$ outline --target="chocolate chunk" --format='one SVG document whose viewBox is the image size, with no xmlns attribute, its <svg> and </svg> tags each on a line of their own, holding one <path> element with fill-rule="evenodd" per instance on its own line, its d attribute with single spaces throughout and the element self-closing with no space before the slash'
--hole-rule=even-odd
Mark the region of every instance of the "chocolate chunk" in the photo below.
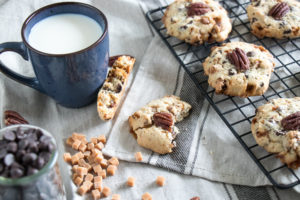
<svg viewBox="0 0 300 200">
<path fill-rule="evenodd" d="M 253 23 L 257 21 L 257 18 L 252 18 L 251 24 L 252 23 Z"/>
<path fill-rule="evenodd" d="M 31 167 L 28 167 L 27 171 L 27 175 L 32 175 L 38 173 L 39 170 L 35 168 Z"/>
<path fill-rule="evenodd" d="M 29 143 L 27 149 L 30 153 L 31 152 L 38 153 L 39 150 L 38 143 L 34 141 L 29 141 Z"/>
<path fill-rule="evenodd" d="M 49 142 L 48 145 L 48 152 L 52 153 L 54 151 L 55 147 L 53 143 L 51 142 Z"/>
<path fill-rule="evenodd" d="M 185 26 L 181 26 L 180 29 L 187 29 L 188 28 L 187 25 L 183 25 Z"/>
<path fill-rule="evenodd" d="M 26 149 L 29 144 L 29 143 L 28 139 L 23 139 L 19 141 L 18 144 L 18 148 L 22 150 L 22 149 Z"/>
<path fill-rule="evenodd" d="M 16 138 L 16 136 L 14 132 L 12 131 L 7 131 L 9 132 L 5 132 L 3 138 L 8 141 L 14 141 Z"/>
<path fill-rule="evenodd" d="M 251 51 L 249 51 L 249 53 L 248 51 L 246 55 L 249 57 L 253 57 L 257 54 L 255 52 Z"/>
<path fill-rule="evenodd" d="M 116 93 L 119 93 L 122 89 L 122 85 L 120 84 L 118 84 L 116 89 Z"/>
<path fill-rule="evenodd" d="M 37 154 L 33 153 L 29 153 L 25 154 L 22 160 L 23 162 L 23 164 L 29 164 L 33 162 L 37 159 Z"/>
<path fill-rule="evenodd" d="M 231 76 L 236 74 L 235 70 L 233 69 L 229 69 L 228 72 L 229 75 Z"/>
<path fill-rule="evenodd" d="M 1 149 L 0 152 L 0 159 L 2 159 L 6 156 L 7 152 L 7 150 L 5 149 Z"/>
<path fill-rule="evenodd" d="M 39 140 L 39 141 L 44 142 L 49 141 L 52 139 L 50 137 L 46 135 L 42 135 Z"/>
<path fill-rule="evenodd" d="M 4 163 L 6 166 L 10 166 L 13 162 L 14 164 L 15 159 L 14 155 L 10 153 L 8 155 L 7 153 L 5 157 L 4 158 Z"/>
<path fill-rule="evenodd" d="M 286 30 L 282 33 L 285 34 L 290 34 L 292 32 L 289 28 L 289 30 Z"/>
<path fill-rule="evenodd" d="M 52 154 L 44 151 L 40 153 L 39 156 L 43 158 L 46 164 L 50 159 L 51 155 Z"/>
<path fill-rule="evenodd" d="M 22 169 L 16 167 L 12 167 L 10 171 L 10 177 L 13 178 L 19 178 L 19 177 L 23 176 L 24 172 Z"/>
<path fill-rule="evenodd" d="M 260 87 L 263 87 L 264 85 L 263 81 L 260 85 Z"/>
<path fill-rule="evenodd" d="M 23 158 L 26 153 L 26 151 L 24 150 L 18 150 L 16 154 L 16 158 L 18 161 L 22 161 Z"/>
<path fill-rule="evenodd" d="M 9 143 L 8 143 L 7 147 L 7 151 L 13 153 L 15 153 L 17 150 L 18 146 L 16 142 L 11 142 Z"/>
<path fill-rule="evenodd" d="M 39 169 L 44 168 L 42 167 L 46 164 L 44 158 L 40 156 L 39 156 L 36 161 L 35 166 L 35 167 Z"/>
<path fill-rule="evenodd" d="M 19 140 L 21 140 L 27 137 L 27 134 L 26 134 L 22 131 L 18 129 L 18 131 L 16 133 L 16 138 Z"/>
</svg>

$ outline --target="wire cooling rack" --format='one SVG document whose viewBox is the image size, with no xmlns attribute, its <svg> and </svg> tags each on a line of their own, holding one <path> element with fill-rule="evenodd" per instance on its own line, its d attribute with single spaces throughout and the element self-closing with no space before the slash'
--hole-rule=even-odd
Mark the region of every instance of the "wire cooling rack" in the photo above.
<svg viewBox="0 0 300 200">
<path fill-rule="evenodd" d="M 227 11 L 233 23 L 233 28 L 229 38 L 224 42 L 237 41 L 242 41 L 263 46 L 271 52 L 276 60 L 276 66 L 270 82 L 269 90 L 261 96 L 245 98 L 233 97 L 222 95 L 214 95 L 214 89 L 209 86 L 202 65 L 205 58 L 209 55 L 211 46 L 220 45 L 217 43 L 194 46 L 188 44 L 166 34 L 166 30 L 161 20 L 167 7 L 161 7 L 149 11 L 146 15 L 147 19 L 188 74 L 199 89 L 219 115 L 246 151 L 271 182 L 275 186 L 282 189 L 290 188 L 296 185 L 300 184 L 300 173 L 287 167 L 279 161 L 274 154 L 267 153 L 264 149 L 257 145 L 251 133 L 251 121 L 255 114 L 255 109 L 270 100 L 275 98 L 300 96 L 300 69 L 299 65 L 300 53 L 300 39 L 296 39 L 292 40 L 288 39 L 278 40 L 270 38 L 260 39 L 251 34 L 250 24 L 247 15 L 246 9 L 250 2 L 249 0 L 224 0 L 219 2 Z M 283 174 L 288 178 L 283 182 L 281 182 Z"/>
</svg>

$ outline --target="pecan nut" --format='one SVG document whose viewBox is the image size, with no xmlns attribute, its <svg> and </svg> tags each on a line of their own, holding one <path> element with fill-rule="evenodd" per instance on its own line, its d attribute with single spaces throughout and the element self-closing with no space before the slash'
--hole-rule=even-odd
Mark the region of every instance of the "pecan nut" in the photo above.
<svg viewBox="0 0 300 200">
<path fill-rule="evenodd" d="M 243 50 L 239 48 L 237 48 L 233 50 L 232 53 L 228 53 L 227 56 L 227 57 L 232 64 L 235 65 L 237 70 L 240 71 L 244 71 L 249 69 L 250 67 L 250 62 L 247 56 Z"/>
<path fill-rule="evenodd" d="M 287 3 L 283 2 L 279 3 L 276 4 L 276 5 L 272 7 L 268 14 L 268 15 L 273 17 L 274 19 L 279 20 L 283 18 L 283 16 L 285 16 L 290 10 L 290 9 Z"/>
<path fill-rule="evenodd" d="M 6 126 L 14 125 L 19 124 L 29 124 L 28 121 L 23 118 L 20 114 L 16 112 L 11 110 L 8 110 L 4 112 L 4 122 Z"/>
<path fill-rule="evenodd" d="M 153 115 L 153 117 L 154 125 L 157 126 L 161 127 L 163 129 L 168 131 L 172 131 L 173 119 L 171 114 L 170 113 L 162 112 L 158 112 Z"/>
<path fill-rule="evenodd" d="M 199 2 L 197 3 L 191 3 L 188 8 L 187 12 L 188 16 L 201 15 L 202 15 L 210 11 L 211 11 L 210 7 L 206 4 Z"/>
<path fill-rule="evenodd" d="M 292 114 L 290 115 L 289 115 L 281 120 L 281 125 L 283 126 L 284 130 L 300 130 L 300 111 L 297 112 Z"/>
</svg>

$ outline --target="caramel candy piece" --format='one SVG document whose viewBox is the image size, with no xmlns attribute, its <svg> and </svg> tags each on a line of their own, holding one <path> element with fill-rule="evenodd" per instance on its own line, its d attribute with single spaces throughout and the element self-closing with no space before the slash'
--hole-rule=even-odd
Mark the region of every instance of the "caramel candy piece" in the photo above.
<svg viewBox="0 0 300 200">
<path fill-rule="evenodd" d="M 88 143 L 87 146 L 88 150 L 90 150 L 94 149 L 94 143 Z"/>
<path fill-rule="evenodd" d="M 94 200 L 96 200 L 100 199 L 101 194 L 100 194 L 99 190 L 92 190 L 92 195 Z"/>
<path fill-rule="evenodd" d="M 75 174 L 76 173 L 78 166 L 79 165 L 73 165 L 72 170 Z"/>
<path fill-rule="evenodd" d="M 86 136 L 85 135 L 74 132 L 71 137 L 72 137 L 73 140 L 77 139 L 78 140 L 82 140 L 86 139 Z"/>
<path fill-rule="evenodd" d="M 92 152 L 92 156 L 95 157 L 99 155 L 103 156 L 102 152 L 99 150 L 95 148 L 91 150 Z"/>
<path fill-rule="evenodd" d="M 78 149 L 80 150 L 78 151 L 85 152 L 87 148 L 87 146 L 83 143 L 81 143 Z"/>
<path fill-rule="evenodd" d="M 77 191 L 81 196 L 85 194 L 88 190 L 86 185 L 83 185 L 79 187 Z"/>
<path fill-rule="evenodd" d="M 100 164 L 103 159 L 103 156 L 100 154 L 98 154 L 98 155 L 94 157 L 94 161 L 99 164 Z"/>
<path fill-rule="evenodd" d="M 72 148 L 76 150 L 78 150 L 79 147 L 81 143 L 81 141 L 77 139 L 75 139 L 72 145 Z"/>
<path fill-rule="evenodd" d="M 79 158 L 78 164 L 80 167 L 84 167 L 87 168 L 88 171 L 92 170 L 90 169 L 92 168 L 90 164 L 86 163 L 86 162 L 82 157 L 80 160 Z"/>
<path fill-rule="evenodd" d="M 95 147 L 96 148 L 100 150 L 102 150 L 104 148 L 104 144 L 101 142 L 100 142 L 96 144 Z"/>
<path fill-rule="evenodd" d="M 88 191 L 92 188 L 93 184 L 91 181 L 85 181 L 84 180 L 83 185 L 85 185 Z"/>
<path fill-rule="evenodd" d="M 130 176 L 129 178 L 128 176 L 127 184 L 128 186 L 133 187 L 135 183 L 135 178 Z"/>
<path fill-rule="evenodd" d="M 74 181 L 75 185 L 80 186 L 80 185 L 83 181 L 83 178 L 82 178 L 78 176 L 74 179 Z"/>
<path fill-rule="evenodd" d="M 88 170 L 86 169 L 88 168 L 80 167 L 81 166 L 77 167 L 76 173 L 81 177 L 84 177 L 82 176 L 87 175 Z"/>
<path fill-rule="evenodd" d="M 84 157 L 84 156 L 82 152 L 79 152 L 74 155 L 77 155 L 79 159 L 85 158 Z"/>
<path fill-rule="evenodd" d="M 94 189 L 96 189 L 100 191 L 102 191 L 102 182 L 94 182 Z"/>
<path fill-rule="evenodd" d="M 121 198 L 122 197 L 118 194 L 114 194 L 113 193 L 112 198 L 111 200 L 120 200 Z"/>
<path fill-rule="evenodd" d="M 71 163 L 72 159 L 71 158 L 71 154 L 69 153 L 64 153 L 63 157 L 65 162 Z"/>
<path fill-rule="evenodd" d="M 98 139 L 96 138 L 92 138 L 90 139 L 93 144 L 96 145 L 98 143 Z"/>
<path fill-rule="evenodd" d="M 90 181 L 91 183 L 94 177 L 91 173 L 88 173 L 85 178 L 85 181 Z"/>
<path fill-rule="evenodd" d="M 100 173 L 99 175 L 102 176 L 103 179 L 107 178 L 106 177 L 106 170 L 104 168 Z"/>
<path fill-rule="evenodd" d="M 104 197 L 108 197 L 110 194 L 110 188 L 109 188 L 105 186 L 102 191 L 102 193 Z"/>
<path fill-rule="evenodd" d="M 119 165 L 119 162 L 117 158 L 115 157 L 113 157 L 108 160 L 109 164 L 117 166 Z"/>
<path fill-rule="evenodd" d="M 158 176 L 156 180 L 156 184 L 160 186 L 163 186 L 165 182 L 165 178 L 162 176 Z"/>
<path fill-rule="evenodd" d="M 142 200 L 152 200 L 152 196 L 147 192 L 142 195 Z"/>
<path fill-rule="evenodd" d="M 91 152 L 90 151 L 86 151 L 83 153 L 84 157 L 85 158 L 89 157 L 91 154 Z"/>
<path fill-rule="evenodd" d="M 109 165 L 107 169 L 107 173 L 108 175 L 112 175 L 113 176 L 114 175 L 116 170 L 117 170 L 117 167 L 114 165 Z"/>
<path fill-rule="evenodd" d="M 101 166 L 98 164 L 93 166 L 93 170 L 98 176 L 102 170 Z"/>
<path fill-rule="evenodd" d="M 79 158 L 77 154 L 76 154 L 71 157 L 71 161 L 72 165 L 77 164 L 79 160 Z"/>
<path fill-rule="evenodd" d="M 102 184 L 102 176 L 95 176 L 94 178 L 94 182 L 101 182 Z"/>
<path fill-rule="evenodd" d="M 72 147 L 72 145 L 74 141 L 70 136 L 68 139 L 67 137 L 66 144 L 71 147 Z"/>
<path fill-rule="evenodd" d="M 102 135 L 98 136 L 97 140 L 98 138 L 98 142 L 103 142 L 101 143 L 106 144 L 106 136 L 105 135 Z"/>
<path fill-rule="evenodd" d="M 107 168 L 108 164 L 108 161 L 106 159 L 102 159 L 102 162 L 101 160 L 100 164 L 102 168 Z"/>
<path fill-rule="evenodd" d="M 136 152 L 135 154 L 135 158 L 137 162 L 141 162 L 143 160 L 141 152 Z"/>
</svg>

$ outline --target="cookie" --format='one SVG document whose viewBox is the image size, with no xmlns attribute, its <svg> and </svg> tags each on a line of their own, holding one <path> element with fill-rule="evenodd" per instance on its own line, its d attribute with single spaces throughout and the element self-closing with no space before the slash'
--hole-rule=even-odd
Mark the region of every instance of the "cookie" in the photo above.
<svg viewBox="0 0 300 200">
<path fill-rule="evenodd" d="M 210 56 L 208 56 L 203 64 L 204 71 L 208 78 L 209 85 L 212 86 L 217 94 L 223 94 L 233 96 L 245 97 L 262 95 L 268 88 L 271 74 L 275 65 L 274 58 L 264 47 L 242 42 L 233 42 L 229 43 L 225 43 L 218 47 L 213 47 Z"/>
<path fill-rule="evenodd" d="M 138 144 L 143 147 L 150 149 L 155 152 L 161 154 L 171 153 L 176 144 L 174 140 L 179 132 L 178 128 L 174 124 L 178 122 L 183 120 L 189 113 L 190 108 L 191 110 L 191 105 L 183 101 L 181 101 L 179 97 L 173 96 L 166 96 L 162 98 L 152 101 L 129 117 L 129 123 L 131 131 L 136 139 Z"/>
<path fill-rule="evenodd" d="M 228 36 L 232 29 L 231 22 L 227 14 L 227 12 L 217 1 L 211 0 L 177 0 L 169 5 L 166 10 L 164 16 L 162 20 L 167 30 L 167 34 L 175 37 L 188 43 L 196 45 L 197 44 L 201 44 L 205 42 L 221 42 L 225 40 Z"/>
<path fill-rule="evenodd" d="M 132 69 L 135 62 L 135 58 L 128 56 L 118 56 L 110 58 L 110 61 L 112 65 L 112 69 L 109 70 L 108 76 L 100 90 L 98 94 L 97 103 L 97 108 L 99 116 L 103 120 L 109 120 L 113 118 L 117 109 L 121 99 L 126 87 L 128 77 Z"/>
<path fill-rule="evenodd" d="M 300 165 L 300 103 L 300 97 L 296 97 L 294 98 L 282 98 L 274 99 L 264 105 L 261 106 L 257 109 L 256 114 L 252 121 L 251 127 L 252 133 L 258 145 L 263 147 L 267 151 L 271 153 L 275 153 L 279 157 L 282 162 L 287 164 L 291 168 L 298 168 Z"/>
<path fill-rule="evenodd" d="M 253 34 L 261 38 L 266 37 L 271 37 L 279 39 L 286 38 L 295 38 L 300 36 L 300 2 L 293 0 L 253 0 L 251 4 L 247 8 L 247 12 Z"/>
</svg>

